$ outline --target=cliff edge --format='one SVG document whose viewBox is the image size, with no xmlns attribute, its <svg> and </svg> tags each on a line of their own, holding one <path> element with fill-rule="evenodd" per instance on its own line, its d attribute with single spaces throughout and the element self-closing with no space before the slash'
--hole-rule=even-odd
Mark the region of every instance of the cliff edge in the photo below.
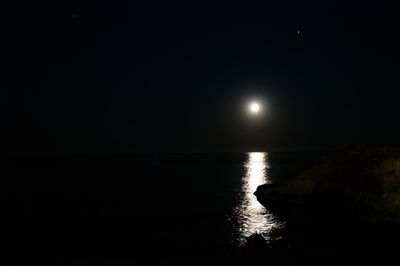
<svg viewBox="0 0 400 266">
<path fill-rule="evenodd" d="M 350 209 L 359 216 L 370 221 L 383 221 L 400 222 L 400 148 L 384 148 L 360 152 L 345 152 L 324 160 L 319 164 L 305 171 L 298 176 L 281 183 L 260 185 L 255 193 L 259 201 L 266 206 L 273 204 L 292 206 L 300 205 L 319 206 L 321 211 L 329 206 L 341 206 L 340 208 Z"/>
</svg>

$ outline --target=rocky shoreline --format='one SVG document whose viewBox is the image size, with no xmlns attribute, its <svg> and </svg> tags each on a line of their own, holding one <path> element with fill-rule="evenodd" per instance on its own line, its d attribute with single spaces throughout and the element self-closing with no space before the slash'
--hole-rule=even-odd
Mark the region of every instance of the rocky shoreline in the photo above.
<svg viewBox="0 0 400 266">
<path fill-rule="evenodd" d="M 323 213 L 329 213 L 334 217 L 338 211 L 353 214 L 363 221 L 400 223 L 400 148 L 381 148 L 372 150 L 342 152 L 325 159 L 319 164 L 284 182 L 273 184 L 265 184 L 258 187 L 255 193 L 260 203 L 271 208 L 284 205 L 288 208 L 275 208 L 284 209 L 290 213 L 306 209 Z"/>
</svg>

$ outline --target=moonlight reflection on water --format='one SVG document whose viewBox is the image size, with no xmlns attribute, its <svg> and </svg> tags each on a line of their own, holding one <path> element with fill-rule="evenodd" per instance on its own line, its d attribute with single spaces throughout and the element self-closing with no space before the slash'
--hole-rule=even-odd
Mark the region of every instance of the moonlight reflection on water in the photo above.
<svg viewBox="0 0 400 266">
<path fill-rule="evenodd" d="M 266 240 L 270 239 L 270 235 L 273 230 L 279 228 L 281 225 L 273 214 L 269 213 L 267 209 L 258 202 L 254 194 L 258 186 L 270 182 L 268 175 L 268 171 L 269 167 L 268 162 L 268 153 L 256 152 L 247 153 L 248 157 L 244 164 L 245 172 L 242 178 L 241 185 L 241 190 L 239 194 L 238 206 L 235 209 L 237 238 L 238 243 L 242 246 L 245 242 L 247 237 L 255 233 L 262 234 Z"/>
</svg>

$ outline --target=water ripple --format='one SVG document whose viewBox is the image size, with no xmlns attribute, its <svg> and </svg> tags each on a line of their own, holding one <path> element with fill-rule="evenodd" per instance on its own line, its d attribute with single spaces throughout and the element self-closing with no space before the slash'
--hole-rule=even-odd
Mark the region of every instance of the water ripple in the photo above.
<svg viewBox="0 0 400 266">
<path fill-rule="evenodd" d="M 241 189 L 238 198 L 238 203 L 235 209 L 234 213 L 236 237 L 234 241 L 241 245 L 245 243 L 247 237 L 255 233 L 262 234 L 267 241 L 271 238 L 271 233 L 276 229 L 280 228 L 282 225 L 277 219 L 277 218 L 258 202 L 254 194 L 258 186 L 266 183 L 270 183 L 270 179 L 268 175 L 269 164 L 268 161 L 268 154 L 261 152 L 252 152 L 247 154 L 248 157 L 244 164 L 245 172 L 241 181 Z"/>
</svg>

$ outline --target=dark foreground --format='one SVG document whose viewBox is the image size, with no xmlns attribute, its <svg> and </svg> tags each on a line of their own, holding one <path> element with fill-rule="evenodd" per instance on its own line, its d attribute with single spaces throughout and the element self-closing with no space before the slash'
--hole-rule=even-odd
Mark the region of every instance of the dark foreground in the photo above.
<svg viewBox="0 0 400 266">
<path fill-rule="evenodd" d="M 2 250 L 1 263 L 7 265 L 246 265 L 254 264 L 271 265 L 335 265 L 345 263 L 371 265 L 388 263 L 396 257 L 400 233 L 397 225 L 360 223 L 351 218 L 351 213 L 345 215 L 332 209 L 328 217 L 304 206 L 288 217 L 284 206 L 270 206 L 286 226 L 272 233 L 269 241 L 264 242 L 256 237 L 251 239 L 243 248 L 235 245 L 235 224 L 230 221 L 240 184 L 245 154 L 230 155 L 162 156 L 151 155 L 131 157 L 37 158 L 25 158 L 2 160 L 1 202 L 2 218 L 1 238 Z M 297 154 L 293 156 L 271 154 L 271 175 L 283 176 L 285 172 L 298 172 L 317 159 L 313 156 Z"/>
</svg>

